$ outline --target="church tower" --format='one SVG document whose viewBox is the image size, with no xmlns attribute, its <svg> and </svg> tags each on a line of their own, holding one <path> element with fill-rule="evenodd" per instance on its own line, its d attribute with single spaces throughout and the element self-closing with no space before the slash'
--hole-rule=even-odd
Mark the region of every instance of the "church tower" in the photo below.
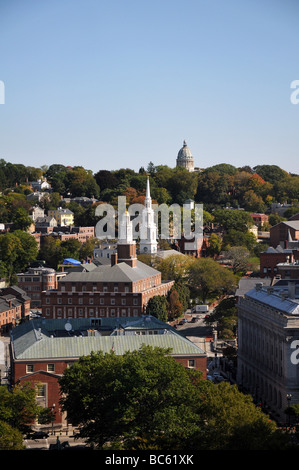
<svg viewBox="0 0 299 470">
<path fill-rule="evenodd" d="M 140 225 L 140 253 L 147 254 L 157 254 L 157 227 L 154 221 L 154 211 L 152 207 L 152 202 L 150 194 L 150 189 L 149 176 L 147 179 L 146 195 L 143 212 L 142 213 L 142 221 Z"/>
<path fill-rule="evenodd" d="M 126 211 L 120 221 L 119 226 L 119 237 L 117 245 L 117 257 L 114 263 L 124 262 L 130 266 L 135 267 L 137 266 L 136 243 L 133 239 L 133 234 L 132 223 L 130 219 L 130 214 Z"/>
<path fill-rule="evenodd" d="M 191 151 L 187 145 L 186 141 L 184 139 L 183 146 L 180 150 L 179 150 L 176 162 L 176 166 L 179 167 L 183 167 L 187 169 L 188 171 L 193 172 L 194 170 L 194 159 Z"/>
</svg>

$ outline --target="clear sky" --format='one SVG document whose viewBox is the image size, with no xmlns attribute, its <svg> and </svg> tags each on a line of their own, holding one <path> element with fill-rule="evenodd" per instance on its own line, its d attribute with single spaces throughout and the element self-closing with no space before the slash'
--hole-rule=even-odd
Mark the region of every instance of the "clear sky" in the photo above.
<svg viewBox="0 0 299 470">
<path fill-rule="evenodd" d="M 228 163 L 238 167 L 243 165 L 274 164 L 290 172 L 299 174 L 299 105 L 291 102 L 291 82 L 299 79 L 299 0 L 0 0 L 0 80 L 5 89 L 5 103 L 0 105 L 0 157 L 9 162 L 39 167 L 56 163 L 73 166 L 80 165 L 95 172 L 101 169 L 131 168 L 137 171 L 151 162 L 175 167 L 177 154 L 185 139 L 195 158 L 195 165 L 203 168 L 220 163 Z"/>
</svg>

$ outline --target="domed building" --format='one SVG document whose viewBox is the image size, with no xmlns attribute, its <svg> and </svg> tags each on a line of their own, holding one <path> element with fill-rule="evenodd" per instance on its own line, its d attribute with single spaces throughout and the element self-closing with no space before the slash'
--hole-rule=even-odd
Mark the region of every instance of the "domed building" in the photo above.
<svg viewBox="0 0 299 470">
<path fill-rule="evenodd" d="M 183 147 L 179 150 L 176 162 L 176 166 L 179 167 L 183 167 L 190 171 L 194 171 L 194 159 L 191 151 L 187 145 L 186 141 L 183 142 Z"/>
</svg>

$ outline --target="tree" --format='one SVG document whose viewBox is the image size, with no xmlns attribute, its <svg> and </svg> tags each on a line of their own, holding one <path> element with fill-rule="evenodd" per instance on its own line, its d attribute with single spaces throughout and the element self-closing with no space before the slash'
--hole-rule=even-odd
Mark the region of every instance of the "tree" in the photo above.
<svg viewBox="0 0 299 470">
<path fill-rule="evenodd" d="M 211 296 L 229 292 L 236 286 L 236 280 L 232 272 L 217 263 L 217 262 L 210 258 L 197 258 L 188 268 L 188 283 L 191 289 L 192 288 L 200 295 L 203 303 L 205 303 L 208 297 Z"/>
<path fill-rule="evenodd" d="M 10 233 L 10 232 L 0 235 L 0 256 L 1 270 L 7 280 L 10 284 L 15 283 L 15 274 L 24 270 L 30 262 L 36 260 L 38 252 L 38 245 L 35 239 L 32 235 L 21 230 L 16 230 Z"/>
<path fill-rule="evenodd" d="M 165 296 L 155 296 L 151 298 L 150 298 L 148 302 L 146 310 L 147 314 L 153 315 L 154 316 L 160 320 L 166 322 L 168 318 L 168 305 L 167 300 Z"/>
<path fill-rule="evenodd" d="M 5 450 L 23 450 L 25 449 L 25 445 L 23 443 L 23 438 L 22 433 L 18 430 L 14 428 L 7 423 L 3 421 L 0 421 L 0 451 Z"/>
<path fill-rule="evenodd" d="M 67 412 L 69 421 L 79 429 L 79 435 L 101 448 L 109 441 L 112 446 L 121 439 L 123 449 L 127 442 L 136 442 L 140 438 L 145 439 L 151 435 L 157 440 L 167 441 L 189 435 L 196 423 L 196 415 L 189 404 L 194 402 L 196 391 L 196 383 L 200 378 L 200 373 L 184 367 L 168 355 L 171 351 L 158 348 L 152 348 L 144 346 L 139 351 L 127 352 L 122 356 L 118 356 L 113 352 L 104 355 L 102 352 L 94 353 L 87 357 L 82 357 L 70 368 L 66 370 L 59 381 L 62 394 L 61 402 L 63 409 Z"/>
<path fill-rule="evenodd" d="M 209 256 L 216 257 L 220 254 L 222 246 L 222 240 L 220 236 L 214 233 L 212 233 L 209 239 L 209 245 L 207 251 Z"/>
<path fill-rule="evenodd" d="M 254 405 L 252 397 L 248 395 L 244 395 L 238 391 L 237 387 L 224 382 L 216 386 L 206 388 L 200 403 L 200 416 L 202 425 L 199 433 L 195 433 L 193 438 L 189 438 L 190 444 L 190 449 L 195 448 L 199 450 L 276 450 L 286 448 L 289 439 L 277 429 L 276 424 L 268 419 L 259 408 Z"/>
<path fill-rule="evenodd" d="M 157 269 L 161 272 L 163 280 L 173 280 L 177 282 L 182 281 L 186 276 L 186 270 L 192 260 L 188 257 L 178 252 L 178 254 L 171 255 L 161 259 L 157 263 Z"/>
<path fill-rule="evenodd" d="M 249 251 L 246 247 L 240 246 L 233 246 L 235 247 L 231 247 L 228 251 L 224 253 L 224 256 L 229 260 L 235 275 L 238 272 L 245 272 L 245 273 L 250 269 L 251 265 L 250 257 L 251 255 Z"/>
<path fill-rule="evenodd" d="M 182 302 L 180 300 L 179 295 L 176 289 L 174 288 L 173 287 L 169 293 L 168 299 L 169 307 L 169 318 L 172 320 L 179 317 L 183 312 L 184 311 Z"/>
<path fill-rule="evenodd" d="M 81 358 L 71 368 L 67 368 L 59 381 L 61 392 L 61 403 L 63 411 L 67 412 L 69 422 L 78 428 L 79 436 L 101 449 L 136 450 L 183 450 L 187 451 L 210 450 L 248 449 L 253 450 L 281 449 L 285 447 L 286 438 L 259 408 L 255 406 L 250 396 L 241 394 L 236 387 L 225 383 L 216 385 L 202 378 L 201 373 L 195 370 L 186 368 L 169 356 L 171 351 L 165 349 L 142 346 L 139 351 L 127 352 L 122 356 L 118 356 L 113 352 L 108 353 L 98 352 Z"/>
<path fill-rule="evenodd" d="M 41 410 L 36 401 L 36 390 L 30 383 L 26 383 L 23 385 L 15 385 L 10 392 L 6 386 L 0 386 L 0 421 L 6 423 L 13 428 L 19 431 L 20 433 L 25 434 L 31 429 L 30 425 L 36 417 L 37 418 Z"/>
<path fill-rule="evenodd" d="M 28 213 L 25 208 L 21 207 L 15 211 L 15 212 L 12 218 L 13 228 L 13 230 L 21 230 L 26 231 L 30 226 L 33 222 L 31 218 L 29 217 Z"/>
</svg>

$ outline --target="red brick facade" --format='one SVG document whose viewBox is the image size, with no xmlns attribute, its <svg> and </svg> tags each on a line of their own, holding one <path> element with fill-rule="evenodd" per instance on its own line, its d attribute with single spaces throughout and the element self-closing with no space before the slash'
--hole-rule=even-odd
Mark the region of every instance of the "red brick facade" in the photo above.
<svg viewBox="0 0 299 470">
<path fill-rule="evenodd" d="M 175 281 L 162 282 L 161 273 L 137 261 L 135 244 L 119 244 L 117 254 L 112 256 L 108 277 L 113 270 L 113 282 L 105 275 L 107 271 L 103 271 L 103 275 L 95 270 L 88 273 L 70 273 L 59 282 L 57 290 L 50 290 L 42 292 L 42 313 L 45 318 L 76 318 L 105 317 L 109 316 L 126 317 L 139 316 L 143 314 L 150 298 L 159 295 L 167 295 Z M 123 263 L 130 267 L 123 271 Z M 143 269 L 145 273 L 143 277 L 139 276 Z M 136 269 L 139 274 L 136 279 Z"/>
</svg>

